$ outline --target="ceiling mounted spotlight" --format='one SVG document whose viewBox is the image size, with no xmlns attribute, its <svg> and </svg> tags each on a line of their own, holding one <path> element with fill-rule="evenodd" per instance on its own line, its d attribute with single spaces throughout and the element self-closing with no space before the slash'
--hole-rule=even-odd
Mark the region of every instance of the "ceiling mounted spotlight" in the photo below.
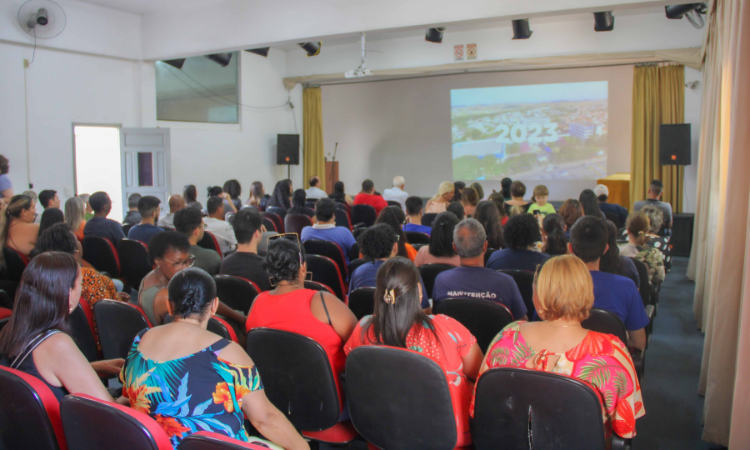
<svg viewBox="0 0 750 450">
<path fill-rule="evenodd" d="M 606 11 L 604 12 L 597 12 L 593 13 L 595 21 L 595 31 L 597 32 L 612 31 L 614 28 L 614 16 L 612 15 L 612 11 Z"/>
<path fill-rule="evenodd" d="M 322 42 L 308 42 L 304 43 L 297 43 L 306 52 L 308 57 L 316 56 L 320 53 Z"/>
<path fill-rule="evenodd" d="M 259 55 L 265 57 L 267 57 L 270 49 L 270 47 L 262 47 L 264 48 L 246 49 L 245 51 Z"/>
<path fill-rule="evenodd" d="M 181 58 L 183 59 L 178 59 L 166 60 L 162 61 L 162 62 L 170 65 L 180 70 L 182 69 L 186 60 L 185 58 Z"/>
<path fill-rule="evenodd" d="M 684 16 L 697 29 L 703 28 L 705 22 L 703 15 L 707 13 L 708 8 L 705 2 L 703 3 L 679 4 L 680 5 L 665 6 L 665 12 L 668 19 L 682 19 Z"/>
<path fill-rule="evenodd" d="M 443 36 L 443 32 L 445 29 L 445 27 L 436 27 L 434 28 L 428 28 L 426 32 L 425 39 L 427 42 L 438 43 L 442 43 Z"/>
<path fill-rule="evenodd" d="M 232 57 L 232 53 L 219 53 L 215 54 L 205 55 L 206 58 L 218 64 L 222 67 L 228 66 L 230 62 Z"/>
<path fill-rule="evenodd" d="M 534 31 L 530 31 L 529 19 L 518 19 L 516 20 L 512 20 L 513 31 L 514 35 L 513 40 L 524 39 L 529 39 Z"/>
</svg>

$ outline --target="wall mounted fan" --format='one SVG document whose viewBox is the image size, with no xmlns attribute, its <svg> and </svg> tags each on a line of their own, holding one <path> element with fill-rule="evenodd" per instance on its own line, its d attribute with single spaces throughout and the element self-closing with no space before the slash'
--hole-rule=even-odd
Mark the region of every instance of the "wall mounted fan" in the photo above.
<svg viewBox="0 0 750 450">
<path fill-rule="evenodd" d="M 51 0 L 29 0 L 20 6 L 17 17 L 19 24 L 24 31 L 30 35 L 38 39 L 48 39 L 58 36 L 64 29 L 66 25 L 66 16 L 64 11 L 60 5 Z"/>
</svg>

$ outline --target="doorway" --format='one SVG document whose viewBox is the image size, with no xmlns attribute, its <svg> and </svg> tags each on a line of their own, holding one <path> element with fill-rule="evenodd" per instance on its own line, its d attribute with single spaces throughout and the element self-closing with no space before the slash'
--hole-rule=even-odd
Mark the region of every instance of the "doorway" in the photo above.
<svg viewBox="0 0 750 450">
<path fill-rule="evenodd" d="M 116 126 L 102 126 L 74 125 L 75 184 L 75 192 L 77 196 L 83 193 L 93 194 L 98 191 L 107 192 L 113 204 L 112 209 L 108 217 L 119 222 L 123 219 L 124 205 L 120 204 L 122 197 L 120 137 L 120 128 Z"/>
</svg>

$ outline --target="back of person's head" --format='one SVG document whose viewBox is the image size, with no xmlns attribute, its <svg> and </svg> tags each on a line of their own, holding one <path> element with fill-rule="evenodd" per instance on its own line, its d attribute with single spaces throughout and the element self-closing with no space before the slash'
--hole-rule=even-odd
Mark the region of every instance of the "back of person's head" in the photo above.
<svg viewBox="0 0 750 450">
<path fill-rule="evenodd" d="M 475 190 L 478 196 L 479 200 L 482 200 L 484 197 L 484 192 L 483 188 L 481 184 L 477 182 L 470 184 L 471 188 Z"/>
<path fill-rule="evenodd" d="M 257 231 L 262 229 L 262 216 L 260 212 L 253 208 L 242 208 L 236 213 L 231 225 L 233 229 L 238 244 L 246 244 L 250 242 Z"/>
<path fill-rule="evenodd" d="M 207 188 L 207 197 L 219 196 L 223 193 L 223 189 L 219 186 L 210 186 L 208 187 Z"/>
<path fill-rule="evenodd" d="M 21 195 L 25 195 L 29 197 L 36 203 L 38 203 L 38 197 L 35 191 L 31 190 L 27 190 L 23 192 L 22 191 Z"/>
<path fill-rule="evenodd" d="M 329 198 L 324 198 L 317 201 L 315 207 L 315 215 L 318 222 L 327 222 L 333 218 L 337 209 L 336 202 Z"/>
<path fill-rule="evenodd" d="M 458 255 L 462 258 L 471 258 L 479 256 L 485 251 L 484 247 L 487 237 L 484 226 L 477 220 L 469 218 L 463 220 L 456 225 L 453 234 L 453 239 Z"/>
<path fill-rule="evenodd" d="M 463 205 L 461 201 L 451 201 L 446 208 L 446 211 L 454 214 L 459 221 L 465 219 L 465 210 Z"/>
<path fill-rule="evenodd" d="M 251 195 L 254 200 L 259 203 L 260 200 L 264 195 L 262 182 L 258 181 L 256 181 L 251 184 Z"/>
<path fill-rule="evenodd" d="M 92 194 L 89 199 L 89 204 L 94 212 L 97 213 L 105 212 L 105 210 L 111 207 L 111 200 L 106 192 L 99 191 Z M 135 206 L 137 206 L 137 202 L 136 200 Z"/>
<path fill-rule="evenodd" d="M 406 237 L 402 227 L 405 221 L 405 215 L 399 206 L 388 206 L 381 211 L 376 220 L 376 224 L 384 223 L 390 226 L 394 234 L 399 236 L 399 240 L 398 245 L 399 249 L 398 256 L 407 256 L 406 246 Z"/>
<path fill-rule="evenodd" d="M 522 198 L 525 196 L 526 192 L 526 187 L 524 183 L 520 181 L 515 181 L 511 184 L 510 188 L 510 192 L 512 197 L 515 198 Z"/>
<path fill-rule="evenodd" d="M 50 201 L 54 199 L 54 198 L 57 193 L 57 191 L 51 190 L 44 190 L 39 193 L 38 198 L 39 198 L 39 202 L 45 210 L 46 209 L 50 206 L 49 205 Z"/>
<path fill-rule="evenodd" d="M 567 254 L 567 241 L 565 233 L 565 225 L 563 217 L 558 214 L 554 213 L 548 215 L 544 218 L 542 227 L 547 237 L 543 250 L 546 253 L 552 256 L 559 255 Z"/>
<path fill-rule="evenodd" d="M 291 207 L 290 201 L 291 193 L 291 189 L 289 184 L 287 180 L 281 180 L 275 185 L 271 200 L 271 205 L 273 206 L 282 207 L 287 209 Z"/>
<path fill-rule="evenodd" d="M 343 182 L 341 181 L 337 181 L 334 185 L 334 193 L 340 194 L 344 194 L 345 192 L 345 186 Z"/>
<path fill-rule="evenodd" d="M 273 240 L 269 245 L 268 249 L 263 261 L 264 270 L 268 273 L 272 280 L 274 285 L 282 281 L 294 281 L 298 280 L 300 270 L 304 260 L 304 251 L 297 242 L 292 240 L 282 237 Z"/>
<path fill-rule="evenodd" d="M 657 234 L 660 230 L 663 223 L 663 212 L 659 209 L 651 205 L 647 205 L 639 211 L 643 213 L 648 217 L 650 225 L 649 233 L 653 234 Z"/>
<path fill-rule="evenodd" d="M 548 197 L 549 195 L 549 189 L 544 185 L 536 185 L 533 191 L 533 194 L 534 198 L 540 197 L 543 196 Z"/>
<path fill-rule="evenodd" d="M 405 184 L 405 180 L 403 176 L 395 176 L 393 180 L 393 187 L 400 188 L 404 186 Z"/>
<path fill-rule="evenodd" d="M 148 254 L 149 264 L 153 266 L 157 258 L 164 258 L 165 254 L 170 251 L 188 253 L 190 248 L 190 242 L 185 234 L 175 231 L 168 230 L 164 232 L 153 235 L 148 244 Z M 190 209 L 194 208 L 186 208 Z"/>
<path fill-rule="evenodd" d="M 507 246 L 512 249 L 528 249 L 529 247 L 542 240 L 540 229 L 537 219 L 532 214 L 518 214 L 510 217 L 504 228 L 504 235 Z"/>
<path fill-rule="evenodd" d="M 593 262 L 600 259 L 607 249 L 608 233 L 603 219 L 591 216 L 584 216 L 577 221 L 572 228 L 570 234 L 570 241 L 574 254 L 580 258 L 586 263 Z"/>
<path fill-rule="evenodd" d="M 368 228 L 359 236 L 358 241 L 359 250 L 363 258 L 369 260 L 377 260 L 390 257 L 393 250 L 393 244 L 397 242 L 397 236 L 388 224 L 380 223 Z"/>
<path fill-rule="evenodd" d="M 207 200 L 206 205 L 207 211 L 209 215 L 215 215 L 220 208 L 223 208 L 224 200 L 221 196 L 212 196 Z"/>
<path fill-rule="evenodd" d="M 658 196 L 663 192 L 663 188 L 664 186 L 661 180 L 653 180 L 650 185 L 649 189 L 653 195 Z"/>
<path fill-rule="evenodd" d="M 599 201 L 602 202 L 606 202 L 608 198 L 609 192 L 607 185 L 599 184 L 594 188 L 594 193 Z"/>
<path fill-rule="evenodd" d="M 535 304 L 539 316 L 548 321 L 553 321 L 559 319 L 582 321 L 587 318 L 594 303 L 593 282 L 590 272 L 584 263 L 574 255 L 564 255 L 551 258 L 544 264 L 535 276 L 534 286 Z"/>
<path fill-rule="evenodd" d="M 513 182 L 511 178 L 506 177 L 501 180 L 501 192 L 505 199 L 506 198 L 511 198 L 511 186 Z"/>
<path fill-rule="evenodd" d="M 84 193 L 83 194 L 79 194 L 78 197 L 82 199 L 84 203 L 88 203 L 90 198 L 90 194 Z"/>
<path fill-rule="evenodd" d="M 506 245 L 499 212 L 494 202 L 488 200 L 479 202 L 474 213 L 474 217 L 483 227 L 485 231 L 489 247 L 495 249 L 505 248 Z"/>
<path fill-rule="evenodd" d="M 456 201 L 461 201 L 463 196 L 462 191 L 465 189 L 466 185 L 464 182 L 460 181 L 456 181 L 453 183 L 454 187 L 454 196 L 453 200 Z"/>
<path fill-rule="evenodd" d="M 406 213 L 410 216 L 415 216 L 419 215 L 422 211 L 423 207 L 423 202 L 421 198 L 416 196 L 411 196 L 406 199 L 405 203 L 406 209 Z"/>
<path fill-rule="evenodd" d="M 447 182 L 442 182 L 439 186 L 438 193 L 432 198 L 435 199 L 450 193 L 454 193 L 453 197 L 455 197 L 455 187 L 453 183 L 449 182 L 445 181 Z"/>
<path fill-rule="evenodd" d="M 362 192 L 367 193 L 372 193 L 374 190 L 374 183 L 373 181 L 369 179 L 365 179 L 362 183 Z"/>
<path fill-rule="evenodd" d="M 139 214 L 143 217 L 151 216 L 154 212 L 158 211 L 161 200 L 154 196 L 144 196 L 139 199 L 137 206 Z"/>
<path fill-rule="evenodd" d="M 36 250 L 40 253 L 51 252 L 53 251 L 74 254 L 78 251 L 78 245 L 77 240 L 71 231 L 70 227 L 65 223 L 57 223 L 44 230 L 39 236 L 36 243 Z"/>
<path fill-rule="evenodd" d="M 185 202 L 184 198 L 180 195 L 175 194 L 170 196 L 168 200 L 168 205 L 170 209 L 170 212 L 175 212 L 185 207 Z"/>
<path fill-rule="evenodd" d="M 559 210 L 559 214 L 563 217 L 564 223 L 569 231 L 575 223 L 579 218 L 584 216 L 584 212 L 583 208 L 578 200 L 572 199 L 567 199 L 562 205 Z"/>
<path fill-rule="evenodd" d="M 183 208 L 175 213 L 173 222 L 176 230 L 177 231 L 186 235 L 191 235 L 195 229 L 201 226 L 202 222 L 202 213 L 195 208 Z"/>
<path fill-rule="evenodd" d="M 175 274 L 169 282 L 168 287 L 168 297 L 173 317 L 180 318 L 191 318 L 202 320 L 210 311 L 217 296 L 217 289 L 214 279 L 206 272 L 199 268 L 186 268 Z"/>
<path fill-rule="evenodd" d="M 469 206 L 476 206 L 479 202 L 481 198 L 478 194 L 476 190 L 471 187 L 463 188 L 462 196 L 461 200 L 462 204 Z"/>
<path fill-rule="evenodd" d="M 193 203 L 197 201 L 197 191 L 196 186 L 191 184 L 192 185 L 187 185 L 184 187 L 183 194 L 184 200 L 185 198 L 186 203 Z"/>
<path fill-rule="evenodd" d="M 138 208 L 138 206 L 139 202 L 142 197 L 141 194 L 137 193 L 132 193 L 128 198 L 128 205 L 129 209 Z"/>
<path fill-rule="evenodd" d="M 230 198 L 235 199 L 239 199 L 241 195 L 242 189 L 241 191 L 241 186 L 238 180 L 234 179 L 230 179 L 224 183 L 222 190 L 225 193 L 229 194 Z"/>
<path fill-rule="evenodd" d="M 320 181 L 319 177 L 317 176 L 311 176 L 308 182 L 310 187 L 316 187 Z"/>
<path fill-rule="evenodd" d="M 47 229 L 55 224 L 64 223 L 65 220 L 63 212 L 57 208 L 49 208 L 44 210 L 41 216 L 38 233 L 41 234 Z"/>
<path fill-rule="evenodd" d="M 64 207 L 64 212 L 65 222 L 70 226 L 71 230 L 77 230 L 84 219 L 86 207 L 85 202 L 79 195 L 75 197 L 72 197 L 66 200 Z"/>
<path fill-rule="evenodd" d="M 306 194 L 305 190 L 302 189 L 298 189 L 294 191 L 292 201 L 292 205 L 293 207 L 302 208 L 305 206 L 306 198 Z"/>
<path fill-rule="evenodd" d="M 493 192 L 488 198 L 488 200 L 493 202 L 497 208 L 501 218 L 507 216 L 508 214 L 506 210 L 505 203 L 504 194 L 501 192 Z"/>
<path fill-rule="evenodd" d="M 5 212 L 6 216 L 18 218 L 24 210 L 28 210 L 34 206 L 34 200 L 30 196 L 23 194 L 19 194 L 13 196 L 8 203 Z M 10 220 L 5 222 L 9 225 Z"/>
<path fill-rule="evenodd" d="M 454 257 L 456 253 L 453 247 L 453 234 L 456 226 L 459 222 L 458 217 L 450 211 L 446 211 L 437 215 L 433 220 L 430 236 L 429 253 L 436 257 L 444 257 L 449 258 Z"/>
<path fill-rule="evenodd" d="M 626 228 L 629 235 L 635 237 L 636 245 L 644 245 L 647 239 L 647 235 L 650 229 L 650 225 L 648 217 L 645 213 L 640 211 L 629 214 L 626 223 Z"/>
<path fill-rule="evenodd" d="M 0 155 L 0 174 L 7 174 L 9 170 L 9 161 L 7 158 L 2 155 Z"/>
<path fill-rule="evenodd" d="M 19 355 L 36 336 L 50 330 L 58 330 L 69 333 L 68 317 L 71 305 L 71 291 L 75 289 L 80 272 L 80 267 L 72 255 L 60 252 L 47 252 L 39 255 L 32 259 L 26 267 L 21 278 L 16 294 L 13 313 L 0 335 L 0 354 L 11 358 Z"/>
<path fill-rule="evenodd" d="M 623 265 L 619 257 L 620 253 L 617 243 L 617 226 L 610 220 L 605 220 L 604 223 L 607 229 L 608 237 L 607 241 L 608 245 L 608 249 L 600 259 L 599 271 L 619 275 L 623 275 Z"/>
<path fill-rule="evenodd" d="M 598 217 L 602 218 L 602 214 L 600 210 L 599 205 L 598 199 L 594 192 L 590 189 L 584 189 L 579 196 L 579 200 L 582 207 L 585 215 L 590 216 Z"/>
</svg>

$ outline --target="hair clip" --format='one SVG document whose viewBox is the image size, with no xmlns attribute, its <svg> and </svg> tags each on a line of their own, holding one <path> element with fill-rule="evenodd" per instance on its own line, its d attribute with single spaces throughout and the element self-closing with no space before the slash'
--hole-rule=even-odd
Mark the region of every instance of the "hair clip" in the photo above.
<svg viewBox="0 0 750 450">
<path fill-rule="evenodd" d="M 393 289 L 385 291 L 384 300 L 387 304 L 395 304 L 395 293 Z"/>
</svg>

